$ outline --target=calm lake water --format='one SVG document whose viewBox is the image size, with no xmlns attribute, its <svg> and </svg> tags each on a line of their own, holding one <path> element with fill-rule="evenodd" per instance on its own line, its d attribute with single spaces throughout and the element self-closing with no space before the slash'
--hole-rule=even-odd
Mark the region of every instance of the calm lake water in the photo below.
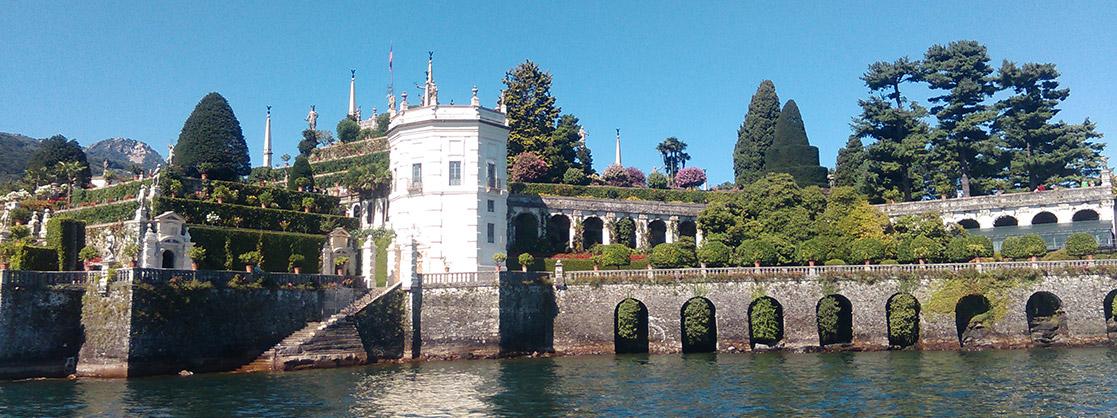
<svg viewBox="0 0 1117 418">
<path fill-rule="evenodd" d="M 1117 415 L 1117 349 L 1039 349 L 1026 351 L 793 354 L 788 353 L 626 356 L 593 356 L 540 359 L 488 360 L 371 366 L 358 368 L 247 375 L 220 374 L 123 380 L 39 381 L 0 383 L 0 415 L 67 416 L 353 416 L 414 415 L 695 415 L 790 414 L 982 416 L 997 415 Z"/>
</svg>

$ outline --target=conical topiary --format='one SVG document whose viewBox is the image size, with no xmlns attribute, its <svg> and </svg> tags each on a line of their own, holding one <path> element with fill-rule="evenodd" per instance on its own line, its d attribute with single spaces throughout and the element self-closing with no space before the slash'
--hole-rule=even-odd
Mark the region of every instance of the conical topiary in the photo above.
<svg viewBox="0 0 1117 418">
<path fill-rule="evenodd" d="M 782 110 L 776 124 L 773 144 L 767 151 L 765 157 L 765 171 L 771 173 L 787 173 L 792 175 L 800 186 L 806 186 L 815 185 L 823 187 L 828 186 L 827 176 L 829 170 L 819 165 L 819 153 L 818 148 L 810 145 L 806 134 L 804 125 L 798 108 L 794 100 L 789 100 Z"/>
<path fill-rule="evenodd" d="M 208 164 L 213 168 L 206 171 L 209 178 L 223 180 L 235 180 L 240 176 L 248 175 L 251 170 L 247 146 L 239 123 L 226 99 L 214 91 L 203 97 L 184 124 L 176 145 L 172 163 L 183 170 L 187 175 L 199 176 L 198 164 Z"/>
</svg>

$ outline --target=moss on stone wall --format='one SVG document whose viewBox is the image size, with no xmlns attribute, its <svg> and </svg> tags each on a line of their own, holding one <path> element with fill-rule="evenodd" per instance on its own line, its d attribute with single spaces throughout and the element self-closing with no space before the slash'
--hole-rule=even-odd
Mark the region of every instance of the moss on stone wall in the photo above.
<svg viewBox="0 0 1117 418">
<path fill-rule="evenodd" d="M 932 290 L 930 297 L 924 307 L 928 314 L 948 316 L 954 315 L 957 304 L 964 297 L 970 295 L 983 295 L 988 299 L 991 306 L 988 316 L 981 318 L 983 322 L 1000 320 L 1008 312 L 1007 293 L 1012 290 L 1042 282 L 1045 272 L 1037 269 L 996 269 L 983 272 L 971 270 L 947 273 L 942 273 L 936 277 L 941 279 Z"/>
<path fill-rule="evenodd" d="M 887 308 L 888 336 L 890 345 L 904 347 L 913 345 L 918 341 L 919 310 L 918 301 L 911 295 L 904 292 L 893 297 L 888 303 Z"/>
<path fill-rule="evenodd" d="M 761 296 L 754 303 L 749 313 L 750 334 L 750 338 L 753 344 L 758 343 L 768 345 L 773 345 L 779 341 L 781 336 L 781 323 L 777 306 L 772 298 Z"/>
</svg>

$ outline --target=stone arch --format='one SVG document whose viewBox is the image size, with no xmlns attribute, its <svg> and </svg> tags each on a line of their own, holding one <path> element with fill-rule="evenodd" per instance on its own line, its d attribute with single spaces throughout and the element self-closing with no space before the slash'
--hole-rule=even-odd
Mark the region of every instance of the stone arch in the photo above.
<svg viewBox="0 0 1117 418">
<path fill-rule="evenodd" d="M 979 229 L 980 225 L 978 221 L 974 219 L 967 218 L 961 220 L 957 222 L 962 228 L 967 229 Z"/>
<path fill-rule="evenodd" d="M 694 220 L 681 220 L 678 225 L 678 229 L 679 237 L 689 237 L 696 240 L 697 238 L 697 226 Z"/>
<path fill-rule="evenodd" d="M 1114 300 L 1117 299 L 1117 290 L 1111 290 L 1103 300 L 1103 314 L 1106 325 L 1107 335 L 1112 340 L 1117 334 L 1117 318 L 1114 317 L 1115 312 L 1114 307 Z"/>
<path fill-rule="evenodd" d="M 649 344 L 648 333 L 648 309 L 642 302 L 629 296 L 617 304 L 614 311 L 614 345 L 615 353 L 647 353 Z"/>
<path fill-rule="evenodd" d="M 960 346 L 967 346 L 967 339 L 971 342 L 981 336 L 974 330 L 980 330 L 985 328 L 991 316 L 991 312 L 992 306 L 990 302 L 984 295 L 978 294 L 972 294 L 960 298 L 956 305 L 955 309 L 956 329 L 959 340 Z"/>
<path fill-rule="evenodd" d="M 1072 217 L 1072 222 L 1085 221 L 1095 221 L 1100 219 L 1099 215 L 1097 211 L 1090 209 L 1083 209 L 1085 210 L 1080 210 L 1074 213 Z"/>
<path fill-rule="evenodd" d="M 839 294 L 832 294 L 823 297 L 816 303 L 816 319 L 820 346 L 825 346 L 833 344 L 847 344 L 852 343 L 852 304 L 847 298 Z"/>
<path fill-rule="evenodd" d="M 532 250 L 537 243 L 538 239 L 538 229 L 539 221 L 535 214 L 530 212 L 523 212 L 514 216 L 512 220 L 513 234 L 512 247 L 521 250 Z"/>
<path fill-rule="evenodd" d="M 567 216 L 563 214 L 555 214 L 550 217 L 546 225 L 547 235 L 551 248 L 562 251 L 568 247 L 570 240 L 570 231 L 571 219 Z"/>
<path fill-rule="evenodd" d="M 361 215 L 361 205 L 358 203 L 354 203 L 350 208 L 349 213 L 349 217 L 356 218 L 360 219 Z"/>
<path fill-rule="evenodd" d="M 611 242 L 621 244 L 633 249 L 638 248 L 636 229 L 637 228 L 636 220 L 630 217 L 621 217 L 615 220 L 615 229 L 617 233 L 616 237 L 612 237 Z"/>
<path fill-rule="evenodd" d="M 1049 345 L 1057 341 L 1057 339 L 1067 332 L 1066 315 L 1062 308 L 1061 300 L 1052 293 L 1044 291 L 1032 293 L 1026 303 L 1026 316 L 1030 335 L 1035 343 L 1042 345 Z"/>
<path fill-rule="evenodd" d="M 886 304 L 886 315 L 889 345 L 900 348 L 912 346 L 919 342 L 920 328 L 919 324 L 921 309 L 921 305 L 915 297 L 908 293 L 896 293 L 889 298 Z"/>
<path fill-rule="evenodd" d="M 604 224 L 600 217 L 592 216 L 585 218 L 582 222 L 582 236 L 583 248 L 588 251 L 593 245 L 601 244 L 603 241 L 603 232 Z"/>
<path fill-rule="evenodd" d="M 177 267 L 177 262 L 175 254 L 172 250 L 168 249 L 163 249 L 161 252 L 161 268 L 166 269 L 173 269 Z"/>
<path fill-rule="evenodd" d="M 666 242 L 667 232 L 667 224 L 661 219 L 656 219 L 648 222 L 648 236 L 649 248 L 652 248 L 659 244 Z"/>
<path fill-rule="evenodd" d="M 993 225 L 994 227 L 1015 226 L 1019 224 L 1017 219 L 1015 217 L 1008 215 L 1004 215 L 995 219 Z"/>
<path fill-rule="evenodd" d="M 683 353 L 689 353 L 712 352 L 716 351 L 717 337 L 716 314 L 716 308 L 712 302 L 702 296 L 697 296 L 685 301 L 680 310 L 680 323 L 682 347 Z"/>
<path fill-rule="evenodd" d="M 1047 211 L 1037 213 L 1031 220 L 1031 224 L 1036 225 L 1041 224 L 1058 223 L 1058 219 L 1056 215 L 1052 213 Z"/>
<path fill-rule="evenodd" d="M 784 336 L 784 322 L 782 305 L 775 298 L 765 296 L 754 299 L 748 308 L 749 334 L 750 344 L 754 349 L 758 343 L 770 347 L 777 346 Z"/>
</svg>

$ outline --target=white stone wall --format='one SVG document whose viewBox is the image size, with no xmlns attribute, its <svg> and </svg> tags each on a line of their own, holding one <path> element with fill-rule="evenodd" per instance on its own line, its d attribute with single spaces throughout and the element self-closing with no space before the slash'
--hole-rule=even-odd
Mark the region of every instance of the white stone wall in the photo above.
<svg viewBox="0 0 1117 418">
<path fill-rule="evenodd" d="M 479 107 L 469 106 L 431 106 L 410 109 L 396 115 L 391 124 L 388 137 L 393 186 L 388 198 L 388 224 L 396 233 L 395 245 L 400 247 L 399 276 L 405 287 L 410 287 L 410 279 L 414 272 L 476 271 L 496 268 L 491 258 L 495 252 L 504 251 L 506 243 L 507 218 L 506 163 L 508 130 L 503 114 Z M 460 184 L 450 185 L 450 161 L 460 161 Z M 487 172 L 489 163 L 494 165 L 495 187 L 489 187 Z M 413 164 L 421 164 L 421 179 L 412 178 Z M 493 224 L 493 243 L 488 242 L 488 224 Z M 488 200 L 493 200 L 493 211 L 488 210 Z"/>
</svg>

